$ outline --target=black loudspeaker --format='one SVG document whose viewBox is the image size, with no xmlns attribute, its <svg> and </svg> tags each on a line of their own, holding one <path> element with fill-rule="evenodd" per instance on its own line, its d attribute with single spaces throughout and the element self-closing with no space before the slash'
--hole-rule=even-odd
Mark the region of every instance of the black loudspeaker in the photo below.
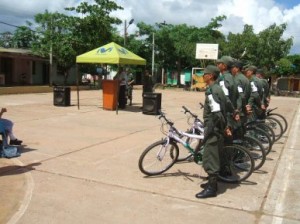
<svg viewBox="0 0 300 224">
<path fill-rule="evenodd" d="M 156 93 L 147 92 L 143 93 L 143 114 L 156 115 L 158 115 L 161 108 L 161 93 Z"/>
<path fill-rule="evenodd" d="M 58 87 L 54 87 L 53 91 L 54 95 L 53 101 L 55 106 L 70 106 L 70 87 L 60 87 L 56 86 Z"/>
</svg>

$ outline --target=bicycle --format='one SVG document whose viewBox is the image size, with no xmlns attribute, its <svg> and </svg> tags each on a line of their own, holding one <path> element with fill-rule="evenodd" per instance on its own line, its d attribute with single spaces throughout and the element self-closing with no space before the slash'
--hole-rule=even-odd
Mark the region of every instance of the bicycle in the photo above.
<svg viewBox="0 0 300 224">
<path fill-rule="evenodd" d="M 287 131 L 288 125 L 288 123 L 284 116 L 280 114 L 276 113 L 273 113 L 271 112 L 277 109 L 277 107 L 272 109 L 267 109 L 265 114 L 267 118 L 268 117 L 272 117 L 278 120 L 280 123 L 282 127 L 282 134 L 283 134 Z"/>
<path fill-rule="evenodd" d="M 203 143 L 204 135 L 192 134 L 177 130 L 173 122 L 172 122 L 166 118 L 165 114 L 159 111 L 160 114 L 159 119 L 162 121 L 161 128 L 162 133 L 166 135 L 164 139 L 157 141 L 150 145 L 144 150 L 139 159 L 138 165 L 141 172 L 148 176 L 160 175 L 170 169 L 177 161 L 179 153 L 179 149 L 178 144 L 182 145 L 193 157 L 194 162 L 200 166 L 202 163 L 202 156 L 204 151 Z M 224 150 L 226 159 L 232 175 L 223 176 L 219 175 L 218 178 L 224 182 L 235 183 L 246 180 L 252 173 L 254 168 L 254 162 L 249 151 L 243 147 L 238 145 L 225 145 Z M 181 139 L 182 135 L 190 139 L 197 139 L 199 143 L 194 149 L 188 142 Z M 163 131 L 165 126 L 169 127 L 167 131 Z"/>
<path fill-rule="evenodd" d="M 254 170 L 256 170 L 262 167 L 265 162 L 266 158 L 266 154 L 264 146 L 260 143 L 260 141 L 248 135 L 243 134 L 243 135 L 236 139 L 234 135 L 233 136 L 234 140 L 232 142 L 233 144 L 237 144 L 244 147 L 249 150 L 250 153 L 255 162 Z M 204 126 L 203 122 L 199 119 L 197 115 L 193 113 L 184 106 L 182 106 L 183 109 L 185 114 L 189 114 L 194 120 L 192 123 L 188 121 L 189 125 L 190 123 L 192 128 L 188 129 L 187 133 L 198 134 L 203 134 L 204 132 Z M 178 157 L 177 161 L 183 161 L 189 159 L 192 155 L 190 154 L 188 155 L 184 155 L 180 157 Z M 185 139 L 191 144 L 195 144 L 192 139 L 192 143 L 190 143 L 191 139 Z M 202 109 L 203 108 L 203 104 L 200 104 Z"/>
<path fill-rule="evenodd" d="M 266 110 L 266 116 L 269 117 L 275 117 L 282 125 L 283 129 L 283 133 L 285 133 L 286 132 L 288 127 L 288 123 L 284 116 L 280 114 L 276 113 L 273 113 L 271 112 L 277 109 L 277 107 L 275 108 Z"/>
<path fill-rule="evenodd" d="M 271 138 L 269 133 L 263 129 L 256 125 L 258 121 L 251 121 L 244 124 L 244 135 L 250 136 L 256 139 L 260 142 L 263 147 L 265 151 L 265 153 L 267 156 L 270 152 L 274 143 Z"/>
<path fill-rule="evenodd" d="M 282 125 L 279 120 L 275 118 L 270 116 L 271 117 L 266 117 L 265 120 L 265 124 L 272 128 L 272 129 L 274 132 L 275 138 L 275 142 L 279 140 L 282 136 L 283 134 L 283 129 Z"/>
</svg>

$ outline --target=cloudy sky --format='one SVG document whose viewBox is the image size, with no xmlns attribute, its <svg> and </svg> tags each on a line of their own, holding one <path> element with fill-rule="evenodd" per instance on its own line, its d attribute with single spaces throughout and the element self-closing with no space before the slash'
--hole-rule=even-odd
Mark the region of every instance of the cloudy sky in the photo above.
<svg viewBox="0 0 300 224">
<path fill-rule="evenodd" d="M 200 0 L 114 0 L 125 9 L 114 14 L 122 20 L 127 20 L 134 19 L 134 23 L 128 27 L 128 32 L 132 33 L 136 31 L 136 23 L 143 21 L 148 24 L 164 22 L 171 24 L 180 24 L 184 23 L 199 27 L 207 25 L 211 19 L 219 15 L 226 15 L 227 19 L 220 30 L 226 34 L 229 32 L 237 33 L 242 31 L 245 23 L 253 26 L 256 33 L 275 23 L 278 25 L 283 23 L 287 23 L 288 27 L 284 37 L 294 37 L 294 44 L 291 50 L 290 54 L 300 54 L 300 0 Z M 70 6 L 76 6 L 81 0 L 1 0 L 0 3 L 0 33 L 13 29 L 13 27 L 1 24 L 3 22 L 15 25 L 25 25 L 26 20 L 32 21 L 35 14 L 39 13 L 43 13 L 46 9 L 51 12 L 59 11 L 64 13 L 64 8 Z M 119 26 L 119 32 L 124 33 L 123 26 Z"/>
</svg>

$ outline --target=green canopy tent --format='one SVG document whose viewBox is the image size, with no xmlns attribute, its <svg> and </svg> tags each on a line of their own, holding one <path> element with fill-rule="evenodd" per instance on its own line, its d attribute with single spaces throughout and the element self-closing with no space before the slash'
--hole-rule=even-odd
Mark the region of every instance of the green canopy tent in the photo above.
<svg viewBox="0 0 300 224">
<path fill-rule="evenodd" d="M 76 64 L 85 63 L 109 64 L 128 65 L 146 65 L 146 60 L 133 53 L 127 49 L 113 42 L 112 42 L 101 47 L 100 47 L 93 50 L 80 55 L 76 57 Z M 77 73 L 77 96 L 78 110 L 79 108 L 79 76 Z"/>
<path fill-rule="evenodd" d="M 76 63 L 93 63 L 114 64 L 118 64 L 137 65 L 144 65 L 146 64 L 146 60 L 142 58 L 123 47 L 113 42 L 85 53 L 76 57 Z"/>
</svg>

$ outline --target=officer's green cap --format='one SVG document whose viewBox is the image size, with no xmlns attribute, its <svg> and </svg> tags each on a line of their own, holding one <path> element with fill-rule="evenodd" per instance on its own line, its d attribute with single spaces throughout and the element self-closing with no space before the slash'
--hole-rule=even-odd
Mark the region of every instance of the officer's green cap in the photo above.
<svg viewBox="0 0 300 224">
<path fill-rule="evenodd" d="M 229 66 L 232 64 L 233 60 L 234 59 L 230 56 L 223 56 L 215 62 L 220 63 L 222 63 Z"/>
<path fill-rule="evenodd" d="M 237 60 L 233 61 L 233 63 L 231 64 L 231 68 L 236 67 L 240 69 L 242 69 L 243 65 L 243 63 Z"/>
<path fill-rule="evenodd" d="M 255 72 L 254 73 L 257 71 L 257 67 L 252 65 L 248 66 L 245 68 L 245 71 L 249 71 L 248 70 Z"/>
<path fill-rule="evenodd" d="M 220 71 L 217 66 L 212 65 L 208 65 L 204 70 L 204 75 L 207 74 L 213 74 L 216 80 L 217 77 L 218 79 L 218 77 L 220 73 Z"/>
<path fill-rule="evenodd" d="M 264 74 L 265 73 L 263 69 L 257 69 L 256 73 L 259 74 Z"/>
</svg>

